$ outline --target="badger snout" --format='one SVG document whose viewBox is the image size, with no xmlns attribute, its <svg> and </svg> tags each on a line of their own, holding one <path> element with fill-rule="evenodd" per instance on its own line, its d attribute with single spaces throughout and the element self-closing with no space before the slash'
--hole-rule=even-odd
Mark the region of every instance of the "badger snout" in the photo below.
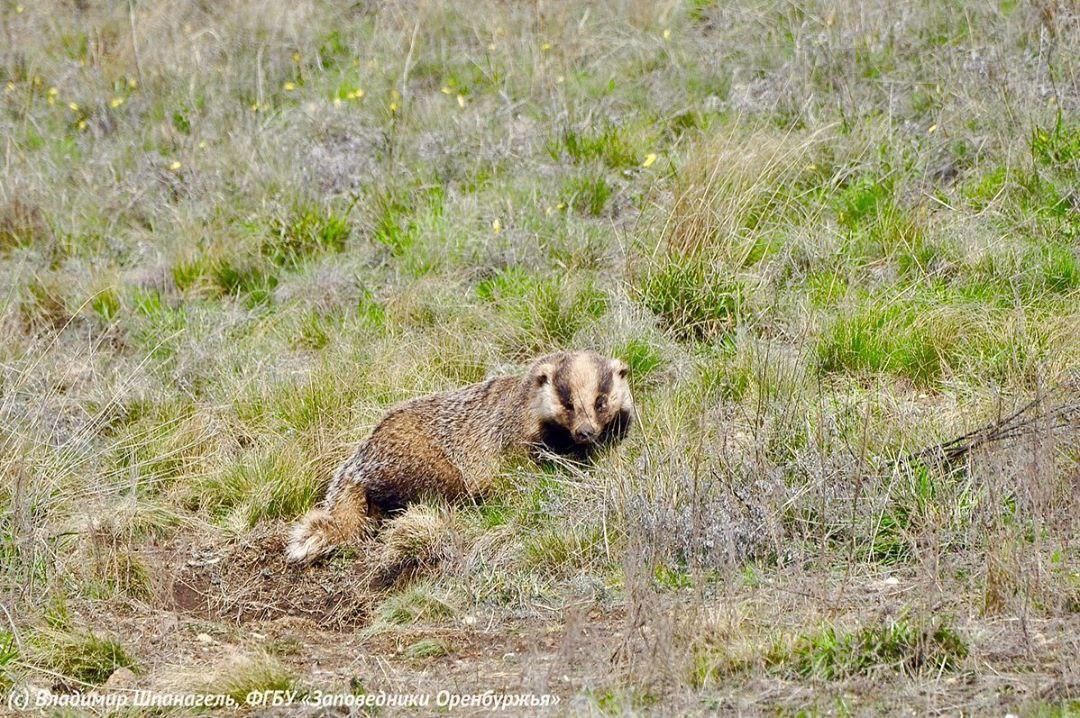
<svg viewBox="0 0 1080 718">
<path fill-rule="evenodd" d="M 584 422 L 576 427 L 573 433 L 574 439 L 579 442 L 585 443 L 594 441 L 598 435 L 598 430 L 596 426 L 589 422 Z"/>
</svg>

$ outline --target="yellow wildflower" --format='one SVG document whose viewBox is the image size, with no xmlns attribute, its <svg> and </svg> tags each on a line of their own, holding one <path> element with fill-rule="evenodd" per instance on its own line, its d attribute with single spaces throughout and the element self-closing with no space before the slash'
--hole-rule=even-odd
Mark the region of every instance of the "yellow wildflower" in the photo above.
<svg viewBox="0 0 1080 718">
<path fill-rule="evenodd" d="M 495 234 L 499 234 L 502 230 L 502 226 L 499 218 L 495 218 L 492 223 L 492 229 Z"/>
<path fill-rule="evenodd" d="M 132 78 L 127 79 L 127 84 L 129 88 L 133 89 L 137 87 L 137 83 L 136 79 Z"/>
<path fill-rule="evenodd" d="M 296 89 L 296 84 L 290 81 L 284 83 L 283 88 L 286 91 L 292 91 Z"/>
<path fill-rule="evenodd" d="M 398 104 L 395 102 L 391 102 L 389 106 L 390 112 L 392 113 L 396 113 L 399 108 Z"/>
<path fill-rule="evenodd" d="M 496 44 L 493 42 L 488 45 L 488 50 L 491 51 L 495 51 L 497 48 Z"/>
<path fill-rule="evenodd" d="M 932 134 L 936 132 L 938 128 L 938 124 L 933 124 L 927 129 L 928 134 Z"/>
<path fill-rule="evenodd" d="M 459 106 L 459 107 L 464 108 L 466 104 L 465 98 L 463 95 L 459 94 L 457 96 L 457 102 Z"/>
<path fill-rule="evenodd" d="M 17 4 L 15 10 L 16 8 L 16 13 L 21 14 L 24 10 L 24 6 L 20 4 Z"/>
<path fill-rule="evenodd" d="M 448 86 L 444 86 L 441 88 L 441 92 L 446 95 L 450 95 L 452 91 L 451 92 L 451 88 Z"/>
<path fill-rule="evenodd" d="M 558 75 L 556 78 L 556 82 L 557 84 L 561 84 L 566 81 L 565 80 L 565 76 L 563 75 Z"/>
<path fill-rule="evenodd" d="M 14 83 L 9 81 L 6 85 L 5 91 L 8 92 L 13 92 L 16 88 L 15 84 Z"/>
<path fill-rule="evenodd" d="M 181 169 L 182 165 L 182 163 L 178 161 L 175 161 L 170 164 L 169 169 L 173 171 L 176 171 Z"/>
<path fill-rule="evenodd" d="M 671 30 L 667 28 L 666 27 L 663 31 L 662 35 L 665 40 L 670 39 L 671 35 Z"/>
<path fill-rule="evenodd" d="M 117 108 L 122 105 L 125 101 L 123 97 L 118 96 L 113 98 L 110 102 L 110 106 L 113 108 Z"/>
<path fill-rule="evenodd" d="M 54 86 L 48 90 L 48 95 L 54 97 L 58 95 L 59 93 L 59 89 Z"/>
<path fill-rule="evenodd" d="M 87 126 L 87 124 L 86 120 L 80 120 L 77 124 L 77 128 L 80 130 L 85 130 Z"/>
<path fill-rule="evenodd" d="M 69 109 L 74 112 L 78 112 L 80 108 L 78 104 L 74 102 L 70 102 L 68 105 Z"/>
<path fill-rule="evenodd" d="M 342 103 L 342 99 L 339 97 L 334 97 L 333 102 L 334 106 L 340 106 Z"/>
<path fill-rule="evenodd" d="M 649 153 L 646 157 L 641 166 L 647 168 L 654 164 L 657 159 L 657 153 Z"/>
<path fill-rule="evenodd" d="M 551 43 L 546 42 L 541 45 L 541 51 L 545 52 L 549 51 L 552 47 Z"/>
<path fill-rule="evenodd" d="M 294 52 L 292 55 L 292 59 L 294 63 L 300 63 L 302 59 L 302 58 L 299 52 Z"/>
</svg>

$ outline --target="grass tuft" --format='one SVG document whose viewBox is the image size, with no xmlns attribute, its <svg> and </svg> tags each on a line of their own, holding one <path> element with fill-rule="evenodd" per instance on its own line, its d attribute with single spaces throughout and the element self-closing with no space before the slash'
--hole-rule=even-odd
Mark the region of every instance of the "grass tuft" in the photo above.
<svg viewBox="0 0 1080 718">
<path fill-rule="evenodd" d="M 406 647 L 404 652 L 407 657 L 413 660 L 423 660 L 445 656 L 453 652 L 450 644 L 442 639 L 434 638 L 436 639 L 422 639 L 413 643 Z"/>
<path fill-rule="evenodd" d="M 28 662 L 85 684 L 100 685 L 118 668 L 135 668 L 135 662 L 117 640 L 110 638 L 103 638 L 91 632 L 85 633 L 50 628 L 36 632 L 28 644 Z"/>
<path fill-rule="evenodd" d="M 837 680 L 858 676 L 868 676 L 883 671 L 896 671 L 911 675 L 926 672 L 936 675 L 944 671 L 956 671 L 968 654 L 968 647 L 962 638 L 946 623 L 920 624 L 905 617 L 896 620 L 863 627 L 851 633 L 841 632 L 830 625 L 819 632 L 799 636 L 790 648 L 776 647 L 766 659 L 770 665 L 803 677 L 815 677 L 827 680 Z"/>
<path fill-rule="evenodd" d="M 274 691 L 292 691 L 298 689 L 298 681 L 291 671 L 276 659 L 268 655 L 237 656 L 217 668 L 214 676 L 199 688 L 205 692 L 230 696 L 241 705 L 246 705 L 246 698 L 251 692 Z"/>
</svg>

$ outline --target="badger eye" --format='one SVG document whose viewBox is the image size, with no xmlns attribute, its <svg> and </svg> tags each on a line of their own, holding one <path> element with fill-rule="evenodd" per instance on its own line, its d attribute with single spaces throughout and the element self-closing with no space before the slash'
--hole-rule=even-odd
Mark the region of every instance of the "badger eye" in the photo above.
<svg viewBox="0 0 1080 718">
<path fill-rule="evenodd" d="M 595 407 L 597 411 L 603 411 L 606 406 L 607 402 L 605 396 L 598 396 L 595 402 Z"/>
</svg>

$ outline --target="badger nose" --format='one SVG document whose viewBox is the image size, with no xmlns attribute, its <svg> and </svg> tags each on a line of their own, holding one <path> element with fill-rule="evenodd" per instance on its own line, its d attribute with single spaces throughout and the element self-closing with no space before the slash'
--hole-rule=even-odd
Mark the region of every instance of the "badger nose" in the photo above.
<svg viewBox="0 0 1080 718">
<path fill-rule="evenodd" d="M 586 442 L 594 440 L 597 434 L 597 430 L 595 426 L 590 423 L 586 423 L 581 425 L 575 430 L 574 435 L 576 440 L 582 442 Z"/>
</svg>

